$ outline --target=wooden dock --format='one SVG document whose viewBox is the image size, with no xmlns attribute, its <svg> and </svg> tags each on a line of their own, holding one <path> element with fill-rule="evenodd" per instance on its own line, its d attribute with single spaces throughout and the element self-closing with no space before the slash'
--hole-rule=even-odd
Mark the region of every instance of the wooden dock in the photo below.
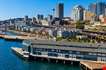
<svg viewBox="0 0 106 70">
<path fill-rule="evenodd" d="M 85 70 L 102 70 L 103 67 L 106 66 L 106 63 L 102 62 L 94 61 L 81 61 L 80 63 L 81 67 Z"/>
</svg>

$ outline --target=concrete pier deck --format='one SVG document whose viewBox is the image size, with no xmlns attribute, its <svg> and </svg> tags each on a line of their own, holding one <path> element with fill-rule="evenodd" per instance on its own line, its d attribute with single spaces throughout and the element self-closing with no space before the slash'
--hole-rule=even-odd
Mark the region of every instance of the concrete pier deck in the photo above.
<svg viewBox="0 0 106 70">
<path fill-rule="evenodd" d="M 71 58 L 57 57 L 53 57 L 45 55 L 36 55 L 30 54 L 30 56 L 28 55 L 29 53 L 22 50 L 22 48 L 11 47 L 12 50 L 19 55 L 22 55 L 20 56 L 26 59 L 29 59 L 31 57 L 36 58 L 40 58 L 38 59 L 42 58 L 46 59 L 44 58 L 48 59 L 52 59 L 56 60 L 57 63 L 59 61 L 57 60 L 68 61 L 79 62 L 82 69 L 85 70 L 102 70 L 103 67 L 106 66 L 106 63 L 104 62 L 97 61 L 93 61 L 87 60 L 89 61 L 85 60 L 80 60 L 75 58 Z"/>
<path fill-rule="evenodd" d="M 27 59 L 29 58 L 28 52 L 23 51 L 22 48 L 11 47 L 12 51 L 14 51 L 16 54 L 21 56 L 22 58 Z"/>
<path fill-rule="evenodd" d="M 84 68 L 84 70 L 102 70 L 103 67 L 106 66 L 106 63 L 102 62 L 97 62 L 99 61 L 95 62 L 97 61 L 81 61 L 80 63 Z"/>
</svg>

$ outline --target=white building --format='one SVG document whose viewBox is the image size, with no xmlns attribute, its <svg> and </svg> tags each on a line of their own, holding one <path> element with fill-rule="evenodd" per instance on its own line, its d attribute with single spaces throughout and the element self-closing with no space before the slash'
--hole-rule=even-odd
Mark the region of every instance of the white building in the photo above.
<svg viewBox="0 0 106 70">
<path fill-rule="evenodd" d="M 78 5 L 77 5 L 73 8 L 72 13 L 72 17 L 74 21 L 76 21 L 83 20 L 84 10 L 84 8 L 82 6 Z"/>
</svg>

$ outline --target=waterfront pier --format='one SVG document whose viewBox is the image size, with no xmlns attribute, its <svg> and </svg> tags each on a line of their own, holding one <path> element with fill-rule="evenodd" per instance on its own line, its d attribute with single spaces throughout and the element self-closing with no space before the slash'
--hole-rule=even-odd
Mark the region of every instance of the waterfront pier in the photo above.
<svg viewBox="0 0 106 70">
<path fill-rule="evenodd" d="M 106 66 L 106 63 L 100 62 L 96 61 L 98 62 L 94 61 L 82 61 L 80 62 L 80 66 L 81 66 L 83 70 L 102 70 L 103 67 Z"/>
<path fill-rule="evenodd" d="M 23 47 L 21 49 L 23 50 L 21 50 L 22 52 L 20 52 L 20 51 L 16 49 L 11 49 L 15 51 L 15 52 L 19 52 L 19 54 L 22 53 L 23 56 L 28 56 L 28 59 L 31 60 L 38 60 L 50 62 L 61 63 L 66 64 L 77 65 L 81 65 L 81 67 L 85 70 L 102 70 L 102 68 L 105 64 L 106 66 L 106 51 L 103 49 L 106 49 L 106 44 L 99 44 L 101 43 L 95 44 L 84 43 L 72 42 L 62 41 L 46 40 L 26 40 L 24 41 L 23 42 Z"/>
<path fill-rule="evenodd" d="M 82 69 L 83 70 L 102 70 L 103 66 L 106 66 L 106 63 L 102 62 L 94 61 L 89 61 L 81 60 L 70 58 L 56 57 L 49 56 L 43 55 L 36 55 L 30 54 L 30 56 L 28 52 L 25 52 L 21 49 L 23 48 L 19 48 L 13 47 L 11 49 L 18 55 L 25 59 L 30 60 L 42 61 L 46 62 L 59 63 L 65 64 L 76 65 L 80 65 Z"/>
<path fill-rule="evenodd" d="M 12 51 L 16 53 L 15 54 L 19 55 L 20 57 L 25 59 L 29 59 L 29 55 L 27 55 L 28 53 L 23 51 L 22 48 L 11 47 Z"/>
<path fill-rule="evenodd" d="M 70 58 L 71 59 L 60 57 L 54 57 L 43 55 L 37 55 L 29 54 L 29 53 L 22 50 L 22 48 L 12 47 L 11 46 L 12 51 L 22 58 L 25 59 L 29 60 L 42 61 L 46 62 L 45 61 L 47 62 L 58 63 L 66 64 L 75 65 L 80 65 L 79 62 L 80 64 L 79 60 L 74 59 Z"/>
</svg>

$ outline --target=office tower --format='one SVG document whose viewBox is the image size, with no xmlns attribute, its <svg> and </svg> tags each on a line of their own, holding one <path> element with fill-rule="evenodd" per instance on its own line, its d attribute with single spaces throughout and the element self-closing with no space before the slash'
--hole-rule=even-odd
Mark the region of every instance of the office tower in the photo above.
<svg viewBox="0 0 106 70">
<path fill-rule="evenodd" d="M 105 15 L 105 11 L 106 5 L 104 2 L 98 2 L 97 5 L 97 13 L 96 11 L 97 16 L 101 15 Z"/>
<path fill-rule="evenodd" d="M 29 20 L 28 16 L 25 16 L 24 18 L 24 22 L 27 23 L 29 22 Z"/>
<path fill-rule="evenodd" d="M 81 20 L 82 22 L 84 13 L 84 9 L 81 5 L 77 5 L 73 8 L 72 13 L 72 17 L 74 21 L 78 21 Z"/>
<path fill-rule="evenodd" d="M 106 15 L 106 7 L 105 9 L 105 17 Z"/>
<path fill-rule="evenodd" d="M 24 21 L 27 21 L 28 20 L 28 16 L 25 16 L 24 19 Z"/>
<path fill-rule="evenodd" d="M 53 17 L 52 15 L 48 15 L 48 21 L 50 21 L 54 18 Z"/>
<path fill-rule="evenodd" d="M 96 3 L 93 4 L 93 3 L 89 5 L 88 10 L 93 13 L 96 14 L 97 8 Z"/>
<path fill-rule="evenodd" d="M 33 24 L 34 23 L 36 23 L 36 18 L 34 16 L 32 19 Z"/>
<path fill-rule="evenodd" d="M 94 21 L 95 19 L 95 14 L 87 10 L 84 10 L 84 20 L 87 21 Z"/>
<path fill-rule="evenodd" d="M 38 20 L 43 20 L 44 18 L 45 17 L 41 14 L 38 14 L 37 17 Z"/>
<path fill-rule="evenodd" d="M 64 16 L 64 4 L 63 3 L 59 3 L 58 5 L 57 3 L 56 12 L 56 17 L 60 18 L 61 20 Z"/>
<path fill-rule="evenodd" d="M 96 14 L 96 16 L 105 15 L 105 13 L 106 3 L 104 2 L 97 2 L 99 3 L 91 4 L 89 6 L 89 11 L 91 11 L 91 12 Z"/>
</svg>

